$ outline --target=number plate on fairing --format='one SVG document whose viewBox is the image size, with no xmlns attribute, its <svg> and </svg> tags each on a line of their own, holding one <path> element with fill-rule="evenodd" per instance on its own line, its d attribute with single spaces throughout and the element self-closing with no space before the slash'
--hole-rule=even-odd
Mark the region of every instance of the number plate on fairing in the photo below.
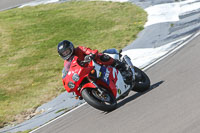
<svg viewBox="0 0 200 133">
<path fill-rule="evenodd" d="M 110 72 L 106 67 L 102 66 L 100 70 L 101 74 L 101 77 L 100 77 L 102 80 L 103 81 L 109 85 L 110 82 L 109 79 Z"/>
</svg>

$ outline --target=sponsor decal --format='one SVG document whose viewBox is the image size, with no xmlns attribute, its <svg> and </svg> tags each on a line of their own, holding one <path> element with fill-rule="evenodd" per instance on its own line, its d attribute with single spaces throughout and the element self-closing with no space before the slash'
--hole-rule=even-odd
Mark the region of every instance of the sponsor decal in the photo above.
<svg viewBox="0 0 200 133">
<path fill-rule="evenodd" d="M 110 72 L 106 67 L 102 66 L 100 70 L 101 74 L 101 79 L 106 83 L 109 85 L 110 82 L 109 79 Z"/>
<path fill-rule="evenodd" d="M 110 71 L 108 71 L 108 68 L 105 74 L 104 79 L 107 83 L 107 81 L 110 73 Z"/>
<path fill-rule="evenodd" d="M 122 95 L 121 94 L 121 90 L 119 89 L 118 89 L 118 94 Z"/>
<path fill-rule="evenodd" d="M 101 77 L 102 73 L 103 72 L 99 72 L 99 77 Z"/>
</svg>

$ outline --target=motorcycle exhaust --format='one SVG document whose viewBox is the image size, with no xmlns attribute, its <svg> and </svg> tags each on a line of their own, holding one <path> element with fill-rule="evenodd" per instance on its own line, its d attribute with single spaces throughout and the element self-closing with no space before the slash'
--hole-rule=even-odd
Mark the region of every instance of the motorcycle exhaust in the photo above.
<svg viewBox="0 0 200 133">
<path fill-rule="evenodd" d="M 132 63 L 130 58 L 129 58 L 126 54 L 123 58 L 128 65 L 130 66 L 133 76 L 133 80 L 135 80 L 135 72 L 134 67 Z"/>
</svg>

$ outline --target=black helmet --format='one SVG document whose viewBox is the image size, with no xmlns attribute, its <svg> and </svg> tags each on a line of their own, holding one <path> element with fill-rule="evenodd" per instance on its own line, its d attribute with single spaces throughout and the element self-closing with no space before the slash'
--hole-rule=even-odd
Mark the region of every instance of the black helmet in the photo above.
<svg viewBox="0 0 200 133">
<path fill-rule="evenodd" d="M 57 49 L 60 56 L 65 60 L 69 59 L 73 53 L 74 52 L 74 48 L 73 44 L 69 41 L 67 40 L 63 40 L 65 41 L 60 42 L 58 45 Z"/>
</svg>

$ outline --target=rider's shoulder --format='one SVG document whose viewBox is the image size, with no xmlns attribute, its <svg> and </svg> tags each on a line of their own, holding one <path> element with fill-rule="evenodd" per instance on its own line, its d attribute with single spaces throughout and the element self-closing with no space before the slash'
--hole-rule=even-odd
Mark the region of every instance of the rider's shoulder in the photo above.
<svg viewBox="0 0 200 133">
<path fill-rule="evenodd" d="M 80 49 L 84 51 L 86 51 L 88 48 L 84 46 L 79 46 L 75 49 Z"/>
</svg>

